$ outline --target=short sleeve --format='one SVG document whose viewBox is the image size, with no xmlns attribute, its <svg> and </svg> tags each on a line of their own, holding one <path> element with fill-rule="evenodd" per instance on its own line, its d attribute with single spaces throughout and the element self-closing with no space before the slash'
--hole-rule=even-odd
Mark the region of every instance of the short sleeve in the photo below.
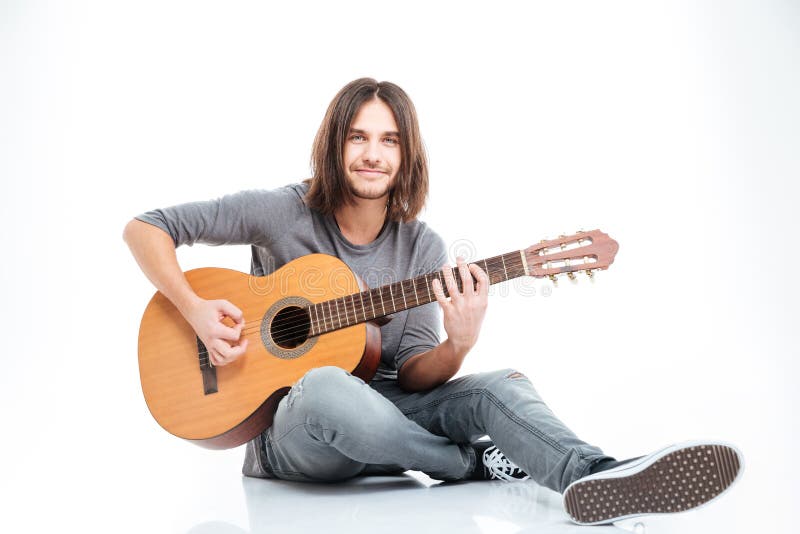
<svg viewBox="0 0 800 534">
<path fill-rule="evenodd" d="M 406 321 L 398 350 L 395 359 L 395 367 L 398 372 L 404 363 L 413 356 L 434 349 L 440 342 L 440 331 L 442 323 L 442 313 L 440 305 L 435 301 L 409 310 L 406 317 Z M 415 269 L 415 276 L 426 274 L 439 270 L 447 261 L 447 255 L 444 242 L 441 237 L 429 228 L 426 228 L 425 234 L 421 235 L 422 245 L 419 250 L 420 261 L 418 263 L 419 267 Z"/>
<path fill-rule="evenodd" d="M 287 188 L 272 190 L 253 190 L 243 191 L 211 200 L 186 203 L 164 208 L 152 210 L 136 216 L 138 220 L 157 226 L 170 235 L 176 246 L 200 243 L 211 245 L 242 244 L 260 244 L 271 236 L 280 235 L 284 230 L 283 225 L 294 217 L 298 202 L 296 194 Z"/>
</svg>

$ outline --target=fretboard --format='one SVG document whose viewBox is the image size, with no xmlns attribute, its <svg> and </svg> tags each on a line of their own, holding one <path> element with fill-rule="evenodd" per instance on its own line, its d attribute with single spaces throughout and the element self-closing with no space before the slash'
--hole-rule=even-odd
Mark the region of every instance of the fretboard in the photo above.
<svg viewBox="0 0 800 534">
<path fill-rule="evenodd" d="M 436 300 L 432 285 L 433 279 L 439 279 L 445 296 L 450 296 L 441 270 L 414 278 L 388 284 L 380 287 L 315 304 L 308 307 L 311 324 L 310 336 L 314 336 L 380 318 L 401 311 L 430 303 Z M 482 268 L 489 275 L 490 285 L 522 276 L 526 274 L 522 251 L 514 251 L 509 253 L 473 262 Z M 462 291 L 462 280 L 456 267 L 452 271 L 459 290 Z"/>
</svg>

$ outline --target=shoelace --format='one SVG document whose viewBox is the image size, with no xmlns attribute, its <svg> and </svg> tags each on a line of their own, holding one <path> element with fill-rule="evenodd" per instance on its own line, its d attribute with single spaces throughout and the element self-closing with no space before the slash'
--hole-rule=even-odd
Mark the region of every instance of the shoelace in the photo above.
<svg viewBox="0 0 800 534">
<path fill-rule="evenodd" d="M 497 479 L 509 481 L 520 480 L 526 480 L 530 478 L 525 472 L 512 462 L 495 446 L 491 446 L 483 452 L 483 463 L 489 474 L 491 479 Z"/>
</svg>

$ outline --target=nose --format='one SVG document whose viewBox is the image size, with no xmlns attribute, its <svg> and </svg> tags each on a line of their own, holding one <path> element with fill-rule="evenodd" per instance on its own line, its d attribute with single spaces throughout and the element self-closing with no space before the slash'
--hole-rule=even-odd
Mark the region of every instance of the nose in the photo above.
<svg viewBox="0 0 800 534">
<path fill-rule="evenodd" d="M 381 161 L 380 146 L 377 141 L 370 140 L 370 141 L 364 144 L 364 151 L 362 157 L 364 163 L 373 166 L 377 166 Z"/>
</svg>

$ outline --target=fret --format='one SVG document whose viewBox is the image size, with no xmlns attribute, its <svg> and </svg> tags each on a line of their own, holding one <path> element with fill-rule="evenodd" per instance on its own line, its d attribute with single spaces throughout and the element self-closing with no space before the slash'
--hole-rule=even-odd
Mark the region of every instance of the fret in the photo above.
<svg viewBox="0 0 800 534">
<path fill-rule="evenodd" d="M 331 301 L 329 300 L 327 301 L 328 307 L 328 311 L 330 318 L 331 326 L 331 330 L 335 330 L 335 327 L 333 319 L 333 312 L 331 306 Z"/>
<path fill-rule="evenodd" d="M 356 323 L 357 321 L 357 311 L 355 305 L 355 295 L 353 294 L 351 295 L 350 296 L 351 300 L 351 304 L 353 308 L 354 312 L 354 316 L 353 323 Z"/>
<path fill-rule="evenodd" d="M 339 328 L 341 328 L 342 324 L 341 317 L 339 313 L 338 306 L 338 302 L 337 300 L 333 300 L 334 305 L 336 309 L 336 313 L 339 323 Z"/>
<path fill-rule="evenodd" d="M 319 312 L 322 316 L 322 328 L 323 330 L 327 330 L 327 325 L 324 310 L 324 302 L 319 304 Z"/>
<path fill-rule="evenodd" d="M 429 302 L 432 302 L 430 287 L 428 275 L 425 275 L 424 278 L 427 288 Z"/>
<path fill-rule="evenodd" d="M 351 300 L 351 307 L 352 307 L 354 311 L 354 316 L 353 321 L 352 323 L 349 317 L 349 312 L 346 312 L 347 316 L 346 318 L 346 322 L 347 326 L 349 326 L 357 321 L 356 312 L 354 302 L 354 296 L 353 294 L 349 295 L 349 296 Z M 346 298 L 348 297 L 345 297 L 345 310 L 346 308 Z"/>
<path fill-rule="evenodd" d="M 484 265 L 483 267 L 484 271 L 488 274 L 486 275 L 489 276 L 490 282 L 491 284 L 491 272 L 488 267 L 488 265 L 486 261 L 486 259 L 482 260 L 482 261 Z"/>
<path fill-rule="evenodd" d="M 508 280 L 508 275 L 503 255 L 500 256 L 503 266 L 503 270 L 505 275 L 505 279 Z"/>
<path fill-rule="evenodd" d="M 404 307 L 404 309 L 408 309 L 408 307 L 405 296 L 405 291 L 403 287 L 403 283 L 401 280 L 400 284 L 401 284 L 400 288 L 401 292 L 401 296 L 403 297 Z"/>
<path fill-rule="evenodd" d="M 388 284 L 389 289 L 390 293 L 391 301 L 393 309 L 393 312 L 396 312 L 396 303 L 395 303 L 393 294 L 392 287 L 393 284 Z"/>
<path fill-rule="evenodd" d="M 364 305 L 363 298 L 363 292 L 360 292 L 359 295 L 362 309 L 362 313 L 364 321 L 367 321 Z"/>
<path fill-rule="evenodd" d="M 370 301 L 371 305 L 371 313 L 374 319 L 374 317 L 378 314 L 376 314 L 373 300 L 372 295 L 372 291 L 374 290 L 369 290 L 368 294 L 369 294 Z"/>
<path fill-rule="evenodd" d="M 314 333 L 314 326 L 317 320 L 319 319 L 316 319 L 316 311 L 315 309 L 316 305 L 312 304 L 309 311 L 309 316 L 311 320 L 311 328 L 310 335 L 312 338 L 315 334 Z"/>
<path fill-rule="evenodd" d="M 416 304 L 419 305 L 419 298 L 417 293 L 416 284 L 416 279 L 413 279 L 412 282 L 412 286 L 414 290 Z"/>
<path fill-rule="evenodd" d="M 378 292 L 380 297 L 381 302 L 383 311 L 383 314 L 386 315 L 385 304 L 384 306 L 383 295 L 383 291 L 379 288 Z"/>
<path fill-rule="evenodd" d="M 510 254 L 509 263 L 511 266 L 511 278 L 516 278 L 516 277 L 524 275 L 524 269 L 522 269 L 519 260 L 515 258 L 513 254 Z"/>
</svg>

